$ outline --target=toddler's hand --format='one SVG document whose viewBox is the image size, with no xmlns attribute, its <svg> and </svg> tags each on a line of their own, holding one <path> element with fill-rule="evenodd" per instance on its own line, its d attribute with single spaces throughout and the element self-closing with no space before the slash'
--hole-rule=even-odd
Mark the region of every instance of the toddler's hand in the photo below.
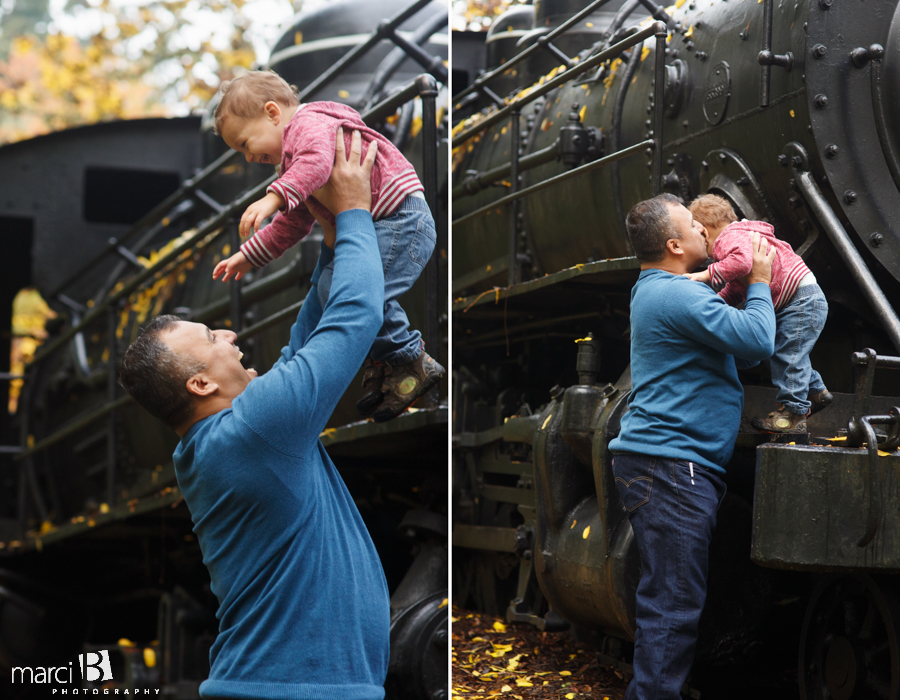
<svg viewBox="0 0 900 700">
<path fill-rule="evenodd" d="M 703 283 L 710 284 L 711 276 L 708 270 L 705 270 L 700 272 L 694 273 L 687 273 L 682 275 L 693 281 L 698 281 Z"/>
<path fill-rule="evenodd" d="M 239 227 L 240 237 L 247 237 L 258 231 L 259 227 L 264 220 L 273 214 L 284 205 L 283 199 L 276 193 L 270 192 L 263 198 L 252 204 L 247 208 L 242 216 Z"/>
<path fill-rule="evenodd" d="M 240 251 L 226 260 L 221 261 L 214 270 L 213 275 L 214 280 L 224 274 L 222 281 L 226 282 L 233 276 L 235 280 L 240 280 L 244 274 L 253 269 L 253 265 L 249 262 L 244 254 Z"/>
</svg>

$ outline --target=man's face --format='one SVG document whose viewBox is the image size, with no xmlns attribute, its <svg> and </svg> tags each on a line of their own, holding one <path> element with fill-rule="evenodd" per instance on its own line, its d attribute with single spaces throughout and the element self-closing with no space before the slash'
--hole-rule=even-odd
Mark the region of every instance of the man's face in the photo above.
<svg viewBox="0 0 900 700">
<path fill-rule="evenodd" d="M 280 164 L 282 159 L 282 135 L 283 129 L 280 125 L 280 111 L 278 120 L 273 120 L 272 115 L 267 113 L 255 119 L 246 119 L 229 114 L 224 120 L 221 130 L 221 136 L 228 146 L 244 154 L 247 162 L 260 163 L 274 165 Z"/>
<path fill-rule="evenodd" d="M 704 262 L 708 256 L 708 247 L 707 232 L 704 226 L 694 219 L 690 211 L 682 205 L 668 204 L 670 217 L 674 230 L 681 236 L 680 245 L 685 254 L 684 261 L 688 268 L 692 270 Z"/>
<path fill-rule="evenodd" d="M 160 337 L 177 355 L 187 354 L 205 365 L 207 369 L 201 373 L 207 381 L 216 384 L 218 395 L 231 400 L 241 393 L 251 380 L 258 376 L 255 369 L 245 369 L 241 364 L 242 353 L 234 343 L 237 334 L 229 330 L 211 330 L 204 324 L 182 321 L 175 327 Z"/>
</svg>

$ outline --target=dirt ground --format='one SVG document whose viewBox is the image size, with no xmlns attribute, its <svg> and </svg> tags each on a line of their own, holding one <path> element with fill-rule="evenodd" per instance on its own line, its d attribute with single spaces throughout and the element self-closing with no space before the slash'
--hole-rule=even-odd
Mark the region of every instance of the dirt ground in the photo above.
<svg viewBox="0 0 900 700">
<path fill-rule="evenodd" d="M 622 700 L 627 682 L 619 671 L 601 666 L 597 661 L 593 649 L 565 634 L 545 633 L 523 623 L 506 624 L 500 619 L 454 607 L 452 613 L 452 696 L 457 700 L 488 700 L 492 698 L 572 700 Z"/>
</svg>

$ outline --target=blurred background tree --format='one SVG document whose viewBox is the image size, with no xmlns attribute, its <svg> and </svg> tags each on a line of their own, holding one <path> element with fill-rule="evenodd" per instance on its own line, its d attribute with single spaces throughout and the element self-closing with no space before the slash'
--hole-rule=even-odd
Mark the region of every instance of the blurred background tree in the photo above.
<svg viewBox="0 0 900 700">
<path fill-rule="evenodd" d="M 453 31 L 486 31 L 495 18 L 514 5 L 531 4 L 529 0 L 453 0 L 453 14 L 450 21 Z"/>
<path fill-rule="evenodd" d="M 183 115 L 203 107 L 215 93 L 221 81 L 267 60 L 269 48 L 278 34 L 278 25 L 295 14 L 291 0 L 0 0 L 0 144 L 73 126 L 113 119 Z"/>
</svg>

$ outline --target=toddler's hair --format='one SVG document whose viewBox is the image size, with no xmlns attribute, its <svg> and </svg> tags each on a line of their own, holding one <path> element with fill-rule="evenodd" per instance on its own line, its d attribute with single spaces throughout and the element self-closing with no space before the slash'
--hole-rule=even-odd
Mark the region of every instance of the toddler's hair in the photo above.
<svg viewBox="0 0 900 700">
<path fill-rule="evenodd" d="M 252 71 L 232 80 L 223 82 L 218 90 L 219 100 L 214 113 L 215 125 L 215 133 L 219 136 L 225 117 L 232 115 L 246 119 L 254 119 L 262 116 L 265 103 L 273 101 L 284 107 L 294 107 L 299 105 L 296 86 L 290 85 L 273 71 Z"/>
<path fill-rule="evenodd" d="M 706 227 L 715 226 L 723 222 L 729 224 L 738 220 L 732 207 L 728 201 L 720 196 L 712 194 L 704 194 L 693 200 L 688 207 L 694 218 Z"/>
</svg>

